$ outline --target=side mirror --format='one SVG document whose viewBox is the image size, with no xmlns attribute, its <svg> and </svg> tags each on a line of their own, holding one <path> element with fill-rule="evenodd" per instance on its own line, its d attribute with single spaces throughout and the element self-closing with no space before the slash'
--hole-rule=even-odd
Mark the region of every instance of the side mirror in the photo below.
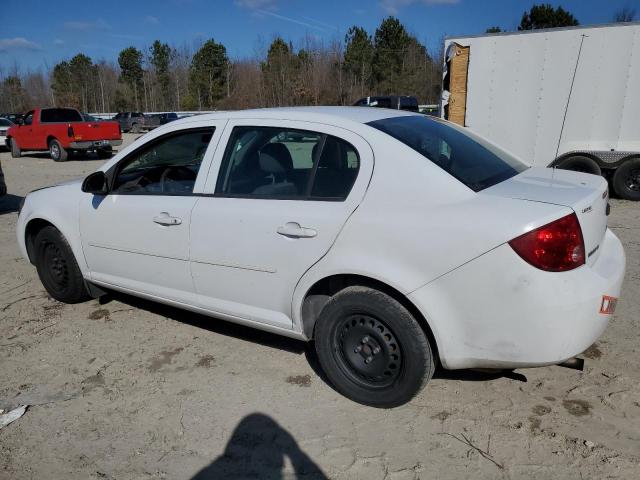
<svg viewBox="0 0 640 480">
<path fill-rule="evenodd" d="M 93 173 L 86 177 L 82 184 L 82 191 L 86 193 L 90 193 L 96 195 L 108 195 L 108 185 L 107 178 L 104 172 L 98 171 Z"/>
</svg>

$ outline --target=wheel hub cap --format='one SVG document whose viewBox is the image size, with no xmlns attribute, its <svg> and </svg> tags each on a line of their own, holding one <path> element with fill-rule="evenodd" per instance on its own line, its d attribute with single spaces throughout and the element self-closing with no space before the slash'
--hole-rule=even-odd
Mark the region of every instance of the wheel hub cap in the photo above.
<svg viewBox="0 0 640 480">
<path fill-rule="evenodd" d="M 640 191 L 640 169 L 636 169 L 631 171 L 625 183 L 628 188 L 635 191 Z"/>
<path fill-rule="evenodd" d="M 398 342 L 392 331 L 382 322 L 373 317 L 365 315 L 355 315 L 347 318 L 343 323 L 339 332 L 339 347 L 344 366 L 350 374 L 372 386 L 382 386 L 392 383 L 399 374 L 402 361 L 402 357 Z"/>
</svg>

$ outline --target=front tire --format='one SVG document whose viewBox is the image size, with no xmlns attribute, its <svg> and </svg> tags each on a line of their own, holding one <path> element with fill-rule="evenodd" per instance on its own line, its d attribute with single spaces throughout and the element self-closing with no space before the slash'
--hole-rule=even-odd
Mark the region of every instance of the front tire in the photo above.
<svg viewBox="0 0 640 480">
<path fill-rule="evenodd" d="M 640 158 L 630 158 L 619 166 L 614 173 L 612 182 L 616 194 L 622 198 L 627 200 L 640 201 Z"/>
<path fill-rule="evenodd" d="M 12 158 L 20 158 L 21 156 L 21 150 L 17 142 L 13 137 L 10 141 L 11 154 Z"/>
<path fill-rule="evenodd" d="M 38 274 L 43 285 L 50 296 L 59 301 L 72 304 L 81 302 L 89 298 L 84 279 L 69 244 L 59 230 L 52 226 L 47 226 L 37 234 L 34 242 L 35 252 L 35 261 Z"/>
<path fill-rule="evenodd" d="M 59 141 L 54 139 L 50 141 L 49 145 L 49 149 L 51 157 L 54 161 L 58 162 L 62 162 L 68 160 L 68 153 L 62 146 Z"/>
<path fill-rule="evenodd" d="M 330 382 L 343 395 L 361 404 L 382 408 L 399 406 L 411 400 L 426 384 L 431 378 L 435 368 L 432 350 L 425 332 L 407 309 L 395 299 L 379 291 L 367 287 L 353 286 L 345 289 L 334 295 L 321 312 L 315 327 L 315 344 L 319 361 Z"/>
</svg>

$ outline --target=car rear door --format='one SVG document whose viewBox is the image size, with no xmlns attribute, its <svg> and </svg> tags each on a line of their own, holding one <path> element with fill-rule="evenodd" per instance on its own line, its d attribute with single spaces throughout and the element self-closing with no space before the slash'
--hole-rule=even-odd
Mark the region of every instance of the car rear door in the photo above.
<svg viewBox="0 0 640 480">
<path fill-rule="evenodd" d="M 141 293 L 178 302 L 193 302 L 194 291 L 189 264 L 189 234 L 191 213 L 199 198 L 215 148 L 224 126 L 224 121 L 195 121 L 168 132 L 154 133 L 141 145 L 110 168 L 106 175 L 113 178 L 110 194 L 104 196 L 87 194 L 80 203 L 80 229 L 85 257 L 90 270 L 92 280 L 99 284 Z"/>
<path fill-rule="evenodd" d="M 206 194 L 194 207 L 191 226 L 191 267 L 200 305 L 213 312 L 288 329 L 292 328 L 291 305 L 295 286 L 304 273 L 327 253 L 344 224 L 363 198 L 373 170 L 373 153 L 368 143 L 355 133 L 335 127 L 307 122 L 251 120 L 242 119 L 229 121 L 215 157 L 205 189 Z"/>
</svg>

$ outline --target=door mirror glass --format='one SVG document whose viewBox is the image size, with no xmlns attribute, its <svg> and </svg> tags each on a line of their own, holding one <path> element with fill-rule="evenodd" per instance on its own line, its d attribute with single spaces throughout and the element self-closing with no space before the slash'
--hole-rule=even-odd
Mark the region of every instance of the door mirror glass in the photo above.
<svg viewBox="0 0 640 480">
<path fill-rule="evenodd" d="M 108 187 L 107 178 L 104 172 L 98 171 L 89 175 L 83 182 L 82 187 L 82 191 L 86 193 L 90 193 L 96 195 L 104 195 L 108 194 Z"/>
</svg>

